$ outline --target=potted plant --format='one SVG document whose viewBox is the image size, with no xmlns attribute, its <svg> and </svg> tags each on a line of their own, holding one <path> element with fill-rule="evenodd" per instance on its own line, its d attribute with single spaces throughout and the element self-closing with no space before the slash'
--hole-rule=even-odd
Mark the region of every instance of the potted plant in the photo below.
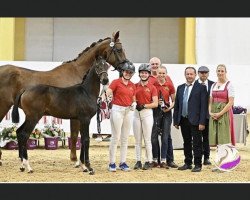
<svg viewBox="0 0 250 200">
<path fill-rule="evenodd" d="M 38 141 L 41 137 L 41 131 L 37 128 L 35 128 L 32 132 L 29 139 L 28 138 L 27 145 L 27 149 L 30 149 L 31 150 L 36 148 L 38 144 Z"/>
<path fill-rule="evenodd" d="M 76 147 L 76 151 L 77 150 L 81 149 L 81 137 L 77 137 Z M 71 137 L 68 137 L 68 146 L 70 150 L 72 147 L 72 142 Z"/>
<path fill-rule="evenodd" d="M 65 133 L 63 129 L 61 129 L 58 125 L 53 123 L 52 125 L 48 124 L 45 125 L 41 132 L 42 136 L 44 137 L 45 143 L 45 149 L 50 150 L 54 150 L 58 148 L 58 142 L 59 138 L 65 137 Z"/>
<path fill-rule="evenodd" d="M 11 126 L 4 127 L 0 133 L 1 145 L 1 146 L 5 146 L 5 148 L 10 150 L 14 149 L 18 149 L 17 135 L 16 134 L 17 126 L 14 124 L 9 125 Z"/>
</svg>

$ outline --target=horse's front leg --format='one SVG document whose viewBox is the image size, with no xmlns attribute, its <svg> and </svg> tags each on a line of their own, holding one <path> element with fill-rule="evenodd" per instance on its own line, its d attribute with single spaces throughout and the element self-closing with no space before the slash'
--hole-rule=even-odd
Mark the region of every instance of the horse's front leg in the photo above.
<svg viewBox="0 0 250 200">
<path fill-rule="evenodd" d="M 89 171 L 89 174 L 93 175 L 94 173 L 94 169 L 91 167 L 89 157 L 89 146 L 90 142 L 89 133 L 89 128 L 90 120 L 86 120 L 85 118 L 85 123 L 81 123 L 80 131 L 81 133 L 81 144 L 82 142 L 80 158 L 82 163 L 84 163 L 84 167 L 88 168 L 87 169 L 82 170 L 85 172 Z"/>
<path fill-rule="evenodd" d="M 84 146 L 85 160 L 85 164 L 88 169 L 90 172 L 94 173 L 94 171 L 90 164 L 89 155 L 89 149 L 90 141 L 89 132 L 89 128 L 85 128 L 87 129 L 85 133 L 84 134 Z"/>
<path fill-rule="evenodd" d="M 72 161 L 77 161 L 75 165 L 75 167 L 79 167 L 80 165 L 80 163 L 77 158 L 76 150 L 76 146 L 78 135 L 80 128 L 80 122 L 77 120 L 70 120 L 70 127 L 71 133 L 70 131 L 71 142 L 70 159 Z"/>
</svg>

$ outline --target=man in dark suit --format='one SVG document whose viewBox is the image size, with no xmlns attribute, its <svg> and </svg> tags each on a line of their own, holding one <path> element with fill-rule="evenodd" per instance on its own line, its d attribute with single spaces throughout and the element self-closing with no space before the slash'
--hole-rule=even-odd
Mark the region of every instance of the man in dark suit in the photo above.
<svg viewBox="0 0 250 200">
<path fill-rule="evenodd" d="M 210 155 L 209 136 L 208 138 L 209 128 L 209 114 L 207 109 L 207 117 L 206 121 L 205 128 L 202 132 L 203 146 L 203 152 L 204 160 L 203 164 L 206 165 L 211 165 L 211 163 L 209 159 Z M 207 102 L 209 102 L 209 99 L 211 87 L 214 82 L 208 79 L 209 74 L 209 70 L 208 67 L 204 66 L 200 66 L 202 67 L 199 67 L 198 72 L 199 79 L 195 80 L 199 83 L 205 85 L 208 93 L 208 98 Z"/>
<path fill-rule="evenodd" d="M 184 161 L 184 165 L 178 168 L 178 170 L 182 170 L 193 169 L 192 172 L 200 172 L 202 168 L 202 132 L 205 128 L 206 118 L 208 107 L 206 86 L 202 85 L 195 81 L 196 75 L 196 69 L 193 67 L 187 67 L 185 70 L 186 83 L 179 85 L 177 89 L 173 115 L 174 125 L 178 130 L 180 125 L 181 131 L 184 143 L 184 154 L 185 158 Z M 194 168 L 192 169 L 193 157 L 194 157 Z"/>
</svg>

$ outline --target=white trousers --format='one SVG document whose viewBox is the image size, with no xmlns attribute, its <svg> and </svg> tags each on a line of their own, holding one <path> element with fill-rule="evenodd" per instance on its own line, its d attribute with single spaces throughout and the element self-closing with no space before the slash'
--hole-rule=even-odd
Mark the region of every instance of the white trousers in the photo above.
<svg viewBox="0 0 250 200">
<path fill-rule="evenodd" d="M 135 147 L 136 159 L 137 161 L 141 161 L 142 142 L 142 138 L 143 138 L 145 146 L 145 162 L 152 162 L 152 149 L 151 136 L 153 124 L 153 113 L 152 109 L 144 109 L 140 111 L 135 110 L 134 114 L 133 127 L 133 131 L 135 139 Z"/>
<path fill-rule="evenodd" d="M 120 142 L 120 163 L 126 162 L 127 151 L 128 145 L 128 139 L 130 132 L 130 131 L 132 124 L 132 115 L 134 111 L 130 111 L 129 107 L 125 107 L 116 105 L 113 105 L 111 111 L 110 121 L 111 125 L 111 132 L 112 134 L 109 149 L 109 159 L 110 163 L 115 163 L 116 159 L 116 153 L 119 140 Z"/>
</svg>

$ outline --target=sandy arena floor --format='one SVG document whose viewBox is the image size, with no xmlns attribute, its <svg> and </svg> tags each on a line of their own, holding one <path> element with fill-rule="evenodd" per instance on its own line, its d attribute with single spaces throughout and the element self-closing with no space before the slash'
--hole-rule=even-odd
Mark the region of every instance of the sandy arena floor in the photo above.
<svg viewBox="0 0 250 200">
<path fill-rule="evenodd" d="M 170 183 L 175 182 L 188 183 L 201 182 L 205 183 L 224 182 L 226 183 L 231 182 L 239 183 L 244 182 L 250 183 L 250 137 L 248 134 L 247 141 L 247 145 L 241 144 L 237 144 L 236 146 L 241 156 L 241 161 L 238 167 L 234 170 L 230 172 L 212 172 L 211 169 L 215 166 L 203 166 L 201 173 L 193 173 L 189 170 L 184 171 L 180 171 L 176 169 L 166 169 L 154 168 L 151 170 L 137 170 L 139 171 L 132 170 L 128 172 L 119 171 L 112 173 L 107 170 L 108 164 L 108 148 L 109 142 L 106 141 L 98 142 L 91 138 L 90 157 L 92 166 L 95 170 L 95 175 L 90 175 L 87 173 L 83 173 L 81 168 L 74 168 L 74 163 L 69 160 L 70 151 L 67 146 L 63 148 L 60 141 L 58 150 L 45 150 L 41 143 L 38 149 L 28 151 L 30 163 L 35 173 L 29 174 L 26 172 L 19 172 L 20 163 L 17 150 L 9 150 L 3 149 L 3 157 L 2 155 L 3 164 L 0 168 L 0 182 L 17 183 L 23 182 L 40 183 L 60 183 L 64 182 L 71 183 L 103 183 L 107 182 L 111 183 L 115 182 L 124 183 Z M 134 137 L 130 135 L 127 162 L 132 169 L 135 163 Z M 174 150 L 175 163 L 179 165 L 183 165 L 183 150 Z M 211 158 L 214 158 L 215 154 L 215 149 L 211 148 Z M 117 156 L 117 160 L 119 160 L 119 149 L 118 147 Z M 250 120 L 248 116 L 248 125 Z M 143 150 L 143 158 L 144 156 L 144 149 Z"/>
</svg>

